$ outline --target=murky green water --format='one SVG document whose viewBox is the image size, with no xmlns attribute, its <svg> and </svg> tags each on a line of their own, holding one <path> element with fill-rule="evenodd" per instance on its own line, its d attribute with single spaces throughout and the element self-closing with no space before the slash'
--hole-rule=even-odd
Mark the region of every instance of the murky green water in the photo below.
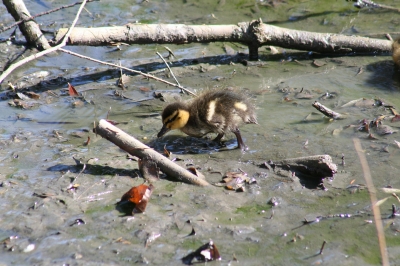
<svg viewBox="0 0 400 266">
<path fill-rule="evenodd" d="M 1 255 L 3 265 L 46 265 L 50 264 L 107 265 L 148 262 L 157 265 L 180 265 L 183 257 L 212 239 L 220 251 L 223 265 L 338 265 L 380 265 L 379 246 L 372 214 L 368 191 L 364 189 L 346 189 L 350 184 L 361 185 L 366 183 L 352 140 L 359 137 L 368 160 L 375 187 L 400 187 L 399 148 L 394 140 L 400 141 L 399 132 L 389 135 L 374 134 L 377 139 L 367 139 L 368 133 L 355 130 L 362 119 L 372 120 L 382 114 L 391 115 L 390 110 L 381 106 L 339 107 L 352 100 L 382 98 L 388 105 L 399 107 L 399 83 L 394 77 L 393 64 L 389 55 L 370 56 L 324 57 L 279 49 L 283 54 L 271 56 L 266 47 L 260 48 L 260 56 L 265 65 L 248 67 L 239 63 L 237 57 L 225 55 L 226 45 L 238 52 L 248 52 L 243 44 L 206 44 L 168 45 L 177 56 L 172 68 L 180 83 L 194 90 L 235 88 L 246 89 L 256 104 L 259 124 L 244 126 L 241 130 L 249 151 L 245 153 L 232 149 L 236 144 L 233 133 L 227 136 L 227 151 L 199 150 L 208 141 L 192 139 L 173 131 L 163 139 L 155 139 L 161 125 L 159 113 L 166 103 L 156 100 L 137 103 L 115 96 L 118 71 L 61 53 L 48 56 L 17 70 L 6 79 L 23 86 L 34 86 L 35 79 L 23 79 L 29 74 L 48 71 L 41 83 L 31 88 L 41 95 L 38 106 L 30 110 L 22 110 L 8 106 L 9 99 L 0 101 L 0 165 L 1 222 L 0 237 L 5 240 Z M 79 21 L 80 26 L 109 26 L 135 22 L 152 23 L 233 24 L 258 18 L 278 26 L 311 31 L 383 36 L 386 32 L 396 31 L 398 20 L 396 13 L 373 9 L 357 10 L 348 1 L 177 1 L 95 2 L 87 5 L 88 13 L 83 13 Z M 123 123 L 119 127 L 158 149 L 165 145 L 182 160 L 181 165 L 195 165 L 211 183 L 219 182 L 223 173 L 240 169 L 257 180 L 257 184 L 248 186 L 245 193 L 237 193 L 217 187 L 202 188 L 165 180 L 158 181 L 145 213 L 131 217 L 119 212 L 114 205 L 130 187 L 143 183 L 143 179 L 136 177 L 137 162 L 126 159 L 126 154 L 105 140 L 90 133 L 93 122 L 106 117 L 111 106 L 110 118 Z M 333 180 L 324 180 L 325 190 L 304 188 L 299 181 L 289 182 L 257 166 L 262 161 L 329 153 L 338 167 L 338 173 Z M 146 71 L 155 71 L 164 67 L 155 53 L 166 53 L 162 45 L 122 46 L 122 51 L 111 47 L 66 47 L 76 52 L 99 59 Z M 389 219 L 392 204 L 399 205 L 395 198 L 378 190 L 377 199 L 389 198 L 380 206 L 390 260 L 393 265 L 400 263 L 397 218 Z M 155 90 L 173 89 L 163 84 L 131 75 L 124 94 L 135 101 L 148 97 Z M 38 19 L 43 28 L 55 30 L 73 19 L 75 7 Z M 311 106 L 315 100 L 349 117 L 343 120 L 329 121 Z M 67 88 L 69 81 L 93 103 L 74 105 L 74 100 L 60 93 Z M 38 3 L 26 2 L 32 14 L 67 3 L 63 1 L 46 1 Z M 2 62 L 24 49 L 3 43 Z M 82 166 L 77 166 L 72 158 L 94 159 L 81 175 Z M 11 21 L 4 8 L 0 7 L 2 21 L 8 25 Z M 201 59 L 199 64 L 180 65 L 182 59 Z M 387 119 L 382 122 L 398 131 L 400 125 Z M 304 100 L 298 95 L 302 89 L 313 96 Z M 161 235 L 146 247 L 145 242 L 151 235 Z M 320 221 L 302 226 L 311 217 L 320 217 Z M 324 240 L 328 241 L 322 255 L 317 255 Z M 274 196 L 279 204 L 273 207 L 267 203 Z M 76 191 L 68 189 L 71 182 L 80 185 Z M 173 81 L 163 70 L 157 76 Z M 397 1 L 382 1 L 386 5 L 398 6 Z M 91 136 L 91 145 L 83 146 L 87 136 Z M 327 93 L 333 94 L 332 98 L 319 98 Z M 320 68 L 313 65 L 314 58 L 320 62 Z M 77 219 L 83 220 L 85 224 L 76 224 Z M 193 228 L 197 234 L 188 237 Z M 140 88 L 149 88 L 150 92 L 143 92 Z"/>
</svg>

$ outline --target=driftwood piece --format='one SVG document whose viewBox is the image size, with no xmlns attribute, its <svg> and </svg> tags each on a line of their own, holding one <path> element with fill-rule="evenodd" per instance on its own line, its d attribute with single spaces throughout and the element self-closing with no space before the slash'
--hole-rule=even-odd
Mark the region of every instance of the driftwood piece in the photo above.
<svg viewBox="0 0 400 266">
<path fill-rule="evenodd" d="M 258 58 L 258 48 L 264 45 L 270 45 L 293 49 L 319 52 L 322 53 L 346 53 L 350 52 L 363 53 L 387 53 L 391 51 L 391 41 L 371 38 L 330 33 L 321 33 L 295 30 L 284 28 L 262 23 L 261 19 L 248 22 L 242 22 L 235 25 L 195 25 L 173 24 L 128 24 L 124 26 L 114 27 L 86 28 L 74 28 L 68 42 L 69 45 L 89 45 L 93 46 L 106 45 L 119 42 L 131 44 L 169 43 L 180 44 L 196 42 L 198 43 L 219 42 L 238 42 L 247 44 L 249 48 L 249 56 L 252 61 Z M 62 39 L 68 29 L 62 28 L 57 31 L 55 40 L 57 42 Z"/>
<path fill-rule="evenodd" d="M 333 177 L 334 174 L 337 173 L 337 165 L 332 162 L 331 156 L 327 155 L 316 155 L 312 156 L 302 157 L 287 159 L 276 162 L 265 162 L 259 166 L 265 167 L 276 172 L 281 169 L 293 172 L 302 174 L 310 177 L 314 179 L 320 179 L 328 177 Z"/>
<path fill-rule="evenodd" d="M 19 27 L 24 36 L 29 44 L 41 50 L 47 49 L 51 47 L 41 31 L 38 24 L 33 20 L 29 20 L 19 24 Z M 25 20 L 31 16 L 24 3 L 22 0 L 3 0 L 4 5 L 6 6 L 9 13 L 14 17 L 15 21 Z"/>
<path fill-rule="evenodd" d="M 174 163 L 167 158 L 152 149 L 120 129 L 109 123 L 106 120 L 102 119 L 94 130 L 95 133 L 110 141 L 116 145 L 130 154 L 137 157 L 142 158 L 150 159 L 156 162 L 161 171 L 170 176 L 187 183 L 203 186 L 210 185 L 207 181 L 196 176 L 180 166 Z"/>
<path fill-rule="evenodd" d="M 326 107 L 320 103 L 316 101 L 311 105 L 326 116 L 333 119 L 337 120 L 338 119 L 342 119 L 346 118 L 346 116 L 336 112 Z"/>
</svg>

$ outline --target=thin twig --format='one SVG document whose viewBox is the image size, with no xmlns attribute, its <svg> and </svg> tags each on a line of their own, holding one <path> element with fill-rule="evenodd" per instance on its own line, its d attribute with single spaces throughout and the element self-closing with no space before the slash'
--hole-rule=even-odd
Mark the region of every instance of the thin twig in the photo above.
<svg viewBox="0 0 400 266">
<path fill-rule="evenodd" d="M 362 150 L 361 144 L 359 138 L 353 138 L 353 142 L 356 150 L 363 170 L 364 176 L 369 193 L 376 227 L 382 260 L 382 265 L 386 266 L 390 265 L 389 262 L 386 243 L 384 230 L 381 218 L 380 210 L 376 203 L 377 203 L 376 190 L 373 184 L 371 174 L 365 154 Z"/>
<path fill-rule="evenodd" d="M 37 14 L 24 19 L 14 23 L 8 26 L 4 27 L 0 29 L 0 33 L 19 25 L 20 24 L 34 19 L 38 17 L 52 13 L 58 11 L 62 9 L 68 8 L 79 4 L 81 4 L 84 2 L 78 2 L 71 4 L 62 6 L 54 9 L 43 12 Z M 90 2 L 99 1 L 101 0 L 88 0 L 85 2 Z"/>
<path fill-rule="evenodd" d="M 25 59 L 21 60 L 14 64 L 10 65 L 11 66 L 0 75 L 0 85 L 4 79 L 12 72 L 17 68 L 33 60 L 41 57 L 47 54 L 55 51 L 66 45 L 68 39 L 79 18 L 79 16 L 83 8 L 87 1 L 88 0 L 84 0 L 81 5 L 77 13 L 75 18 L 60 44 L 56 46 L 50 48 L 27 57 Z"/>
<path fill-rule="evenodd" d="M 94 187 L 94 186 L 105 182 L 101 181 L 99 183 L 95 183 L 93 184 L 85 190 L 75 199 L 73 200 L 77 200 L 89 190 Z"/>
<path fill-rule="evenodd" d="M 150 78 L 169 85 L 172 86 L 176 87 L 194 96 L 198 96 L 196 94 L 185 88 L 180 85 L 172 83 L 152 75 L 136 70 L 135 70 L 121 66 L 111 63 L 106 62 L 89 57 L 80 54 L 61 48 L 57 50 L 67 53 L 71 55 L 101 64 L 106 65 L 113 67 L 118 68 L 134 73 L 139 74 L 145 77 Z"/>
<path fill-rule="evenodd" d="M 326 241 L 324 240 L 320 249 L 319 254 L 320 255 L 324 254 L 323 253 L 324 248 L 326 243 Z"/>
<path fill-rule="evenodd" d="M 79 176 L 84 172 L 86 168 L 86 164 L 83 164 L 83 168 L 82 169 L 79 173 L 73 180 L 71 183 L 73 185 Z"/>
<path fill-rule="evenodd" d="M 169 65 L 163 57 L 159 52 L 156 52 L 157 55 L 162 59 L 169 70 L 171 74 L 175 80 L 178 85 L 180 86 L 180 84 L 178 80 L 177 79 L 169 66 Z"/>
</svg>

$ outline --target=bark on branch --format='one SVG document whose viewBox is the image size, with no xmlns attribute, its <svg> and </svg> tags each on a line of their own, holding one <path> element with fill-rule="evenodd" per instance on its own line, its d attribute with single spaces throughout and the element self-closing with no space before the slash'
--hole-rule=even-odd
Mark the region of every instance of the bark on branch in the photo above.
<svg viewBox="0 0 400 266">
<path fill-rule="evenodd" d="M 174 163 L 170 160 L 134 138 L 120 129 L 107 122 L 106 120 L 102 119 L 94 130 L 96 134 L 98 134 L 116 145 L 130 154 L 137 157 L 142 158 L 149 158 L 156 162 L 161 171 L 170 176 L 177 178 L 177 179 L 187 183 L 203 186 L 209 185 L 209 183 L 203 179 L 202 179 L 191 173 L 185 169 Z"/>
<path fill-rule="evenodd" d="M 74 28 L 68 41 L 68 45 L 90 45 L 94 46 L 105 45 L 118 42 L 133 44 L 168 43 L 181 44 L 196 42 L 202 43 L 209 42 L 239 42 L 248 45 L 250 59 L 254 60 L 258 58 L 258 48 L 264 45 L 272 45 L 286 48 L 324 53 L 386 53 L 391 51 L 391 41 L 371 38 L 328 33 L 320 33 L 288 29 L 262 23 L 261 19 L 256 21 L 238 23 L 238 25 L 195 25 L 173 24 L 127 24 L 126 26 L 93 28 Z M 57 42 L 63 38 L 67 29 L 62 28 L 56 34 L 55 41 Z"/>
<path fill-rule="evenodd" d="M 346 117 L 346 116 L 336 112 L 328 108 L 320 103 L 316 101 L 311 105 L 326 116 L 333 119 L 337 120 L 338 119 L 345 119 Z"/>
<path fill-rule="evenodd" d="M 33 46 L 40 50 L 47 49 L 51 47 L 35 21 L 31 20 L 25 21 L 26 20 L 31 17 L 31 16 L 24 3 L 22 0 L 3 0 L 4 5 L 6 6 L 9 13 L 13 16 L 16 21 L 24 20 L 24 22 L 18 25 L 21 31 L 25 37 L 28 43 Z"/>
</svg>

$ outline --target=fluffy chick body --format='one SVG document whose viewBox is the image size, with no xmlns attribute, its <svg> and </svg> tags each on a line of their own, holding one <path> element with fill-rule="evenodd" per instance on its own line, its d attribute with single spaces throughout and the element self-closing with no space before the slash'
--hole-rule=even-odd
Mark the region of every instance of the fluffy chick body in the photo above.
<svg viewBox="0 0 400 266">
<path fill-rule="evenodd" d="M 216 133 L 218 134 L 215 140 L 219 142 L 227 131 L 233 132 L 237 138 L 239 148 L 244 149 L 246 148 L 240 134 L 239 127 L 242 123 L 251 124 L 257 124 L 254 106 L 244 95 L 228 90 L 222 91 L 211 91 L 204 93 L 193 100 L 188 102 L 176 102 L 169 105 L 165 108 L 162 114 L 163 127 L 157 136 L 160 137 L 169 131 L 174 129 L 178 129 L 190 136 L 197 137 L 201 137 L 209 133 Z"/>
<path fill-rule="evenodd" d="M 394 62 L 397 67 L 400 67 L 400 39 L 396 39 L 392 44 L 392 57 Z"/>
</svg>

